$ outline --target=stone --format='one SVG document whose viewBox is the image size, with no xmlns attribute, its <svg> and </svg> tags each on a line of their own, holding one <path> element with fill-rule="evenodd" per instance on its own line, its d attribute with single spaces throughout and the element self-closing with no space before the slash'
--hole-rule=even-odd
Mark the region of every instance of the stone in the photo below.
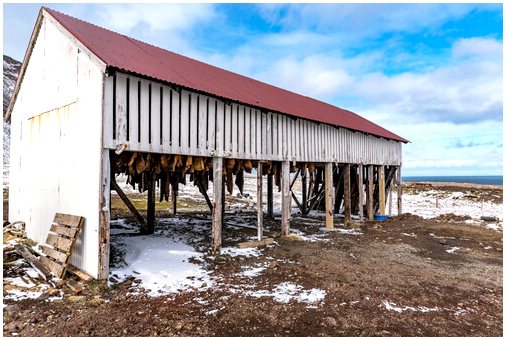
<svg viewBox="0 0 506 340">
<path fill-rule="evenodd" d="M 328 316 L 328 317 L 323 318 L 324 325 L 325 324 L 329 326 L 333 327 L 337 326 L 337 320 L 336 322 L 335 318 L 331 317 Z"/>
</svg>

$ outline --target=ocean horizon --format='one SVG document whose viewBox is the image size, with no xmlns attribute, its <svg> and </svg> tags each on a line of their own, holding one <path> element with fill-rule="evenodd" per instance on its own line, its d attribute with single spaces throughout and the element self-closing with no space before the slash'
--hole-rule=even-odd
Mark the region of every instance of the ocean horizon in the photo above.
<svg viewBox="0 0 506 340">
<path fill-rule="evenodd" d="M 446 182 L 467 183 L 474 184 L 497 185 L 503 185 L 503 176 L 403 176 L 401 181 L 408 182 Z"/>
</svg>

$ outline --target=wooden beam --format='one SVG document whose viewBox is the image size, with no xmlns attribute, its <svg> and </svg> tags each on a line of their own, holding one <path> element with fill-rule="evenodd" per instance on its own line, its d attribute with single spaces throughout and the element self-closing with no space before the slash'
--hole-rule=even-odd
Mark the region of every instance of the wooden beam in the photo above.
<svg viewBox="0 0 506 340">
<path fill-rule="evenodd" d="M 379 214 L 381 215 L 385 215 L 385 183 L 384 172 L 385 167 L 382 165 L 378 167 L 378 171 L 379 199 Z"/>
<path fill-rule="evenodd" d="M 304 215 L 306 215 L 308 206 L 306 205 L 308 204 L 307 199 L 307 170 L 304 166 L 305 172 L 304 170 L 304 174 L 302 174 L 302 208 L 301 213 Z"/>
<path fill-rule="evenodd" d="M 177 201 L 178 189 L 179 185 L 178 178 L 174 178 L 172 184 L 171 183 L 172 189 L 171 193 L 172 209 L 172 214 L 175 216 L 177 212 Z"/>
<path fill-rule="evenodd" d="M 195 174 L 196 178 L 196 182 L 199 189 L 199 190 L 205 199 L 208 206 L 212 214 L 213 205 L 204 187 L 202 180 L 202 175 L 198 174 Z"/>
<path fill-rule="evenodd" d="M 213 195 L 212 230 L 212 247 L 213 251 L 218 251 L 221 247 L 222 238 L 221 240 L 222 220 L 222 212 L 223 214 L 222 205 L 223 203 L 222 198 L 224 189 L 223 184 L 224 184 L 223 177 L 223 159 L 220 157 L 213 157 Z"/>
<path fill-rule="evenodd" d="M 267 216 L 271 218 L 273 217 L 273 176 L 271 173 L 267 175 Z"/>
<path fill-rule="evenodd" d="M 325 225 L 327 229 L 334 229 L 333 214 L 333 177 L 332 179 L 333 171 L 333 165 L 330 161 L 325 164 L 325 184 L 324 182 L 325 188 Z"/>
<path fill-rule="evenodd" d="M 156 177 L 156 173 L 153 172 L 147 175 L 148 179 L 147 184 L 148 193 L 147 202 L 147 219 L 145 233 L 148 234 L 153 234 L 155 225 L 155 209 Z"/>
<path fill-rule="evenodd" d="M 112 177 L 111 180 L 111 188 L 116 191 L 116 192 L 130 211 L 136 218 L 140 224 L 141 225 L 141 229 L 146 230 L 146 223 L 143 217 L 142 216 L 128 198 L 116 182 L 114 177 Z"/>
<path fill-rule="evenodd" d="M 359 216 L 361 221 L 365 220 L 364 219 L 364 209 L 363 211 L 364 203 L 364 196 L 363 177 L 363 165 L 359 163 L 358 168 L 358 180 L 359 200 Z"/>
<path fill-rule="evenodd" d="M 397 191 L 397 203 L 398 215 L 401 215 L 402 213 L 402 193 L 403 191 L 402 186 L 401 167 L 400 165 L 398 168 L 397 166 L 397 184 L 398 182 Z"/>
<path fill-rule="evenodd" d="M 288 235 L 289 233 L 290 221 L 291 209 L 290 180 L 289 176 L 290 172 L 290 165 L 289 161 L 282 161 L 281 181 L 282 197 L 281 208 L 282 212 L 281 235 Z"/>
<path fill-rule="evenodd" d="M 368 220 L 373 220 L 373 215 L 374 213 L 373 209 L 373 204 L 374 182 L 374 166 L 372 165 L 368 165 L 367 168 L 367 193 L 366 198 L 367 212 L 367 216 Z"/>
<path fill-rule="evenodd" d="M 344 221 L 345 225 L 351 222 L 351 183 L 350 164 L 346 163 L 344 167 Z"/>
<path fill-rule="evenodd" d="M 263 236 L 263 196 L 262 173 L 262 163 L 258 162 L 257 173 L 257 235 L 258 241 L 261 241 Z"/>
<path fill-rule="evenodd" d="M 50 271 L 45 267 L 44 267 L 38 259 L 26 249 L 26 247 L 18 244 L 14 246 L 15 250 L 34 268 L 41 277 L 45 280 L 49 279 L 52 275 Z"/>
</svg>

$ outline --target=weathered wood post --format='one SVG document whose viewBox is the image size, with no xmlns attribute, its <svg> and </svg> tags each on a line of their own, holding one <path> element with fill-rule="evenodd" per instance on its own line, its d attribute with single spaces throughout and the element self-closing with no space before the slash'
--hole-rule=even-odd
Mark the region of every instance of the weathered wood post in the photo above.
<svg viewBox="0 0 506 340">
<path fill-rule="evenodd" d="M 152 173 L 148 174 L 148 181 L 147 185 L 148 189 L 147 206 L 147 216 L 146 227 L 145 234 L 154 234 L 155 218 L 155 209 L 156 177 L 156 173 L 152 172 Z"/>
<path fill-rule="evenodd" d="M 350 168 L 350 164 L 346 163 L 344 167 L 344 223 L 345 225 L 351 222 L 351 187 Z"/>
<path fill-rule="evenodd" d="M 258 241 L 261 241 L 263 236 L 263 197 L 262 174 L 262 163 L 260 162 L 258 163 L 257 172 L 257 231 Z"/>
<path fill-rule="evenodd" d="M 273 217 L 273 176 L 270 172 L 267 176 L 267 216 L 271 218 Z"/>
<path fill-rule="evenodd" d="M 213 200 L 212 223 L 212 247 L 213 251 L 218 251 L 221 246 L 222 212 L 222 206 L 223 184 L 223 159 L 220 157 L 213 157 Z"/>
<path fill-rule="evenodd" d="M 172 204 L 172 214 L 175 216 L 177 212 L 177 203 L 178 185 L 178 181 L 177 179 L 173 181 L 172 188 L 171 196 Z"/>
<path fill-rule="evenodd" d="M 398 182 L 397 193 L 397 201 L 398 215 L 401 215 L 402 213 L 402 182 L 401 171 L 401 167 L 400 165 L 397 169 Z"/>
<path fill-rule="evenodd" d="M 304 166 L 303 168 L 304 172 L 302 175 L 302 205 L 303 209 L 302 214 L 305 215 L 307 214 L 308 205 L 307 202 L 307 168 Z"/>
<path fill-rule="evenodd" d="M 326 228 L 330 229 L 334 229 L 333 216 L 333 182 L 332 175 L 333 165 L 330 161 L 325 164 L 325 208 L 326 224 Z"/>
<path fill-rule="evenodd" d="M 385 215 L 385 183 L 384 172 L 385 167 L 382 165 L 378 167 L 378 173 L 379 193 L 379 214 L 381 215 Z"/>
<path fill-rule="evenodd" d="M 367 212 L 367 216 L 368 220 L 373 220 L 374 208 L 374 202 L 373 204 L 374 198 L 374 166 L 372 165 L 368 165 L 367 168 L 368 172 L 367 177 L 367 194 L 366 198 Z"/>
<path fill-rule="evenodd" d="M 289 161 L 282 161 L 281 181 L 282 197 L 281 208 L 282 212 L 281 235 L 288 235 L 289 233 L 290 222 L 291 208 L 290 180 L 289 176 L 290 174 L 290 165 Z"/>
<path fill-rule="evenodd" d="M 359 199 L 359 212 L 360 220 L 363 221 L 364 219 L 364 213 L 363 209 L 364 203 L 364 196 L 363 177 L 363 165 L 359 163 L 358 168 L 358 179 Z"/>
</svg>

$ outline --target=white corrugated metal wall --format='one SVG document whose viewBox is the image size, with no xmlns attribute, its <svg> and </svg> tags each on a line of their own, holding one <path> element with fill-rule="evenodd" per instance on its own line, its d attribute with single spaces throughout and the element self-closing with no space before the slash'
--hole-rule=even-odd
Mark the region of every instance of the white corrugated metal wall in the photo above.
<svg viewBox="0 0 506 340">
<path fill-rule="evenodd" d="M 128 143 L 129 150 L 160 153 L 206 156 L 218 156 L 245 159 L 279 160 L 352 163 L 386 165 L 400 165 L 402 158 L 402 143 L 310 121 L 303 119 L 297 119 L 281 114 L 262 111 L 258 109 L 235 103 L 228 103 L 216 98 L 182 89 L 172 88 L 163 84 L 118 72 L 115 76 L 107 77 L 105 81 L 104 111 L 104 147 L 113 149 L 124 143 Z"/>
<path fill-rule="evenodd" d="M 43 17 L 41 26 L 11 115 L 12 119 L 9 215 L 9 221 L 22 220 L 26 222 L 28 237 L 40 243 L 44 243 L 56 211 L 85 217 L 85 224 L 78 238 L 71 262 L 95 277 L 98 272 L 99 191 L 101 168 L 101 138 L 102 118 L 103 74 L 96 64 L 73 43 L 50 19 Z"/>
</svg>

